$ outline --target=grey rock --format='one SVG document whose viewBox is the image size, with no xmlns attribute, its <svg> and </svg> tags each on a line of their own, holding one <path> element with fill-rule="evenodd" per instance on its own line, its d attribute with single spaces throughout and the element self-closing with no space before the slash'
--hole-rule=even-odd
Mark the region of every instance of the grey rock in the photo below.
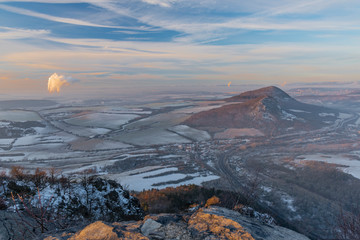
<svg viewBox="0 0 360 240">
<path fill-rule="evenodd" d="M 311 240 L 305 236 L 301 234 L 286 228 L 280 226 L 267 224 L 259 221 L 256 219 L 244 216 L 239 213 L 235 211 L 220 207 L 211 207 L 209 208 L 203 209 L 204 213 L 207 213 L 225 217 L 232 220 L 237 222 L 248 232 L 257 240 L 286 240 L 290 239 L 295 240 Z"/>
<path fill-rule="evenodd" d="M 224 208 L 212 206 L 208 208 L 202 208 L 198 211 L 193 213 L 173 214 L 161 214 L 148 216 L 142 221 L 134 221 L 105 224 L 101 222 L 92 223 L 83 229 L 79 229 L 75 235 L 72 233 L 52 235 L 45 240 L 64 239 L 72 240 L 89 239 L 95 239 L 90 237 L 96 236 L 99 239 L 127 239 L 148 240 L 146 239 L 159 240 L 215 240 L 222 239 L 261 240 L 309 240 L 306 236 L 276 225 L 264 223 L 255 218 L 253 218 L 242 215 L 238 212 Z M 69 238 L 62 238 L 62 236 L 69 236 Z"/>
<path fill-rule="evenodd" d="M 148 218 L 144 223 L 141 228 L 141 233 L 151 239 L 165 239 L 165 234 L 162 230 L 161 232 L 160 229 L 162 226 L 162 224 L 153 220 L 154 219 Z"/>
<path fill-rule="evenodd" d="M 184 222 L 180 222 L 174 223 L 176 222 L 171 222 L 162 228 L 165 234 L 165 239 L 174 240 L 191 240 L 195 239 L 191 236 L 191 234 L 187 228 L 187 224 Z"/>
</svg>

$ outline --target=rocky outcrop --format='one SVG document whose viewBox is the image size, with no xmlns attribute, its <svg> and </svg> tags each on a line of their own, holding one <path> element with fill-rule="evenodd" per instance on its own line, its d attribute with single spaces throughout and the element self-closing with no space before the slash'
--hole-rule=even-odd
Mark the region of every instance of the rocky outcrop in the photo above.
<svg viewBox="0 0 360 240">
<path fill-rule="evenodd" d="M 29 207 L 48 206 L 47 211 L 56 214 L 60 214 L 64 217 L 75 220 L 83 219 L 102 220 L 111 222 L 125 220 L 139 220 L 143 218 L 144 213 L 140 206 L 138 199 L 130 195 L 128 191 L 124 190 L 122 186 L 114 181 L 95 177 L 84 178 L 77 182 L 71 182 L 47 183 L 37 192 L 36 184 L 32 181 L 11 181 L 7 184 L 8 192 L 20 193 L 20 195 L 26 194 L 26 196 L 37 196 L 25 201 Z"/>
<path fill-rule="evenodd" d="M 293 240 L 309 240 L 305 236 L 288 229 L 279 226 L 262 223 L 256 219 L 244 216 L 238 212 L 223 208 L 213 206 L 208 208 L 202 208 L 193 213 L 175 214 L 162 214 L 146 216 L 144 220 L 140 221 L 123 222 L 108 224 L 99 221 L 91 224 L 75 233 L 60 233 L 40 238 L 48 240 L 85 240 L 106 239 L 110 240 L 131 239 L 180 239 L 178 240 L 203 239 L 209 240 L 214 239 L 226 239 L 249 240 L 257 239 L 270 240 L 292 239 Z"/>
<path fill-rule="evenodd" d="M 204 212 L 206 211 L 199 211 L 193 215 L 190 219 L 188 223 L 189 229 L 197 231 L 197 235 L 205 235 L 206 237 L 218 239 L 237 239 L 250 240 L 254 240 L 250 233 L 245 230 L 239 223 L 229 218 L 226 218 L 220 215 Z"/>
<path fill-rule="evenodd" d="M 0 240 L 5 239 L 34 239 L 40 234 L 46 232 L 51 232 L 52 230 L 72 226 L 80 227 L 82 224 L 99 220 L 110 222 L 116 221 L 137 220 L 143 219 L 144 213 L 137 198 L 130 195 L 128 191 L 124 190 L 122 186 L 114 181 L 101 179 L 102 178 L 83 176 L 77 181 L 70 181 L 70 179 L 64 178 L 54 181 L 43 179 L 38 180 L 40 175 L 23 175 L 20 179 L 7 179 L 2 182 L 2 186 L 0 190 L 0 200 L 5 199 L 1 202 L 3 210 L 0 210 Z M 81 236 L 85 234 L 87 236 L 91 228 L 86 228 L 84 233 L 75 239 L 82 239 Z M 106 225 L 99 224 L 94 226 L 99 229 Z M 99 234 L 108 236 L 102 231 L 94 231 Z"/>
<path fill-rule="evenodd" d="M 285 240 L 289 239 L 296 240 L 302 240 L 309 239 L 303 235 L 289 229 L 279 226 L 271 224 L 267 224 L 259 221 L 255 219 L 244 216 L 239 213 L 225 208 L 216 207 L 212 207 L 203 210 L 203 213 L 206 214 L 220 216 L 224 219 L 229 219 L 234 221 L 240 224 L 246 231 L 250 233 L 253 238 L 257 240 Z"/>
</svg>

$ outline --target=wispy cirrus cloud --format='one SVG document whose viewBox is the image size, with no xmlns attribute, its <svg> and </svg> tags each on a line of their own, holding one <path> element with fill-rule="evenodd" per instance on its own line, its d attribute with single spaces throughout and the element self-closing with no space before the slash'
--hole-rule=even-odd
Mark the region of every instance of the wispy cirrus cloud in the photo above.
<svg viewBox="0 0 360 240">
<path fill-rule="evenodd" d="M 175 0 L 142 0 L 142 1 L 147 3 L 150 4 L 154 5 L 158 5 L 162 7 L 171 7 L 171 5 L 174 1 L 175 3 Z"/>
<path fill-rule="evenodd" d="M 95 88 L 104 87 L 106 82 L 131 84 L 149 82 L 181 83 L 188 80 L 198 84 L 211 82 L 230 81 L 235 85 L 247 82 L 277 84 L 283 83 L 320 81 L 328 83 L 334 81 L 357 81 L 359 74 L 358 70 L 360 51 L 358 43 L 360 17 L 356 11 L 360 5 L 359 0 L 273 0 L 240 1 L 236 0 L 180 0 L 126 0 L 122 1 L 108 0 L 97 1 L 93 0 L 22 0 L 28 4 L 0 0 L 1 13 L 6 13 L 0 19 L 0 46 L 1 58 L 0 70 L 17 73 L 14 78 L 23 79 L 28 78 L 40 83 L 40 79 L 46 79 L 52 72 L 66 72 Z M 332 36 L 326 38 L 318 36 Z M 73 90 L 79 87 L 74 85 Z"/>
<path fill-rule="evenodd" d="M 13 28 L 7 27 L 1 27 L 0 25 L 0 39 L 4 39 L 11 40 L 29 38 L 44 38 L 50 34 L 52 32 L 49 30 L 41 29 L 37 30 L 29 29 Z"/>
<path fill-rule="evenodd" d="M 291 2 L 280 0 L 271 1 L 255 0 L 259 7 L 246 3 L 231 0 L 222 2 L 218 1 L 209 2 L 206 6 L 205 1 L 199 1 L 195 2 L 186 0 L 174 2 L 177 6 L 171 9 L 169 1 L 146 0 L 147 2 L 151 1 L 158 4 L 163 3 L 167 8 L 163 11 L 149 11 L 149 9 L 137 6 L 125 7 L 121 4 L 117 2 L 105 1 L 96 5 L 114 13 L 128 16 L 142 23 L 163 29 L 176 31 L 183 34 L 173 38 L 176 40 L 203 43 L 207 43 L 230 37 L 236 31 L 327 31 L 334 31 L 359 30 L 358 21 L 360 17 L 348 16 L 345 14 L 332 14 L 332 9 L 344 6 L 345 3 L 337 0 L 315 0 L 311 1 L 307 0 L 300 1 L 296 0 Z M 200 8 L 207 9 L 205 12 L 216 12 L 221 9 L 220 14 L 204 14 L 198 15 Z M 354 0 L 344 0 L 348 3 L 355 3 Z M 230 9 L 231 4 L 237 6 L 237 8 Z"/>
<path fill-rule="evenodd" d="M 126 26 L 110 25 L 106 25 L 94 23 L 74 18 L 68 18 L 60 17 L 42 13 L 37 12 L 21 8 L 0 4 L 0 9 L 2 9 L 11 12 L 24 15 L 43 19 L 55 22 L 57 22 L 75 25 L 92 27 L 107 28 L 121 29 L 140 30 L 146 30 L 146 28 L 144 27 L 132 27 Z"/>
</svg>

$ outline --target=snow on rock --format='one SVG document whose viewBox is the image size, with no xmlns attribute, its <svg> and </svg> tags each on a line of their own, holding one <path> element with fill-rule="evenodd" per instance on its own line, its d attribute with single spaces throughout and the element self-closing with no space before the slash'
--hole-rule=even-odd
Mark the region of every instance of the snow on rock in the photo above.
<svg viewBox="0 0 360 240">
<path fill-rule="evenodd" d="M 20 190 L 31 195 L 31 192 L 35 197 L 29 202 L 33 206 L 51 206 L 48 210 L 66 217 L 70 217 L 74 220 L 77 219 L 90 218 L 94 220 L 116 221 L 133 219 L 137 220 L 143 217 L 143 211 L 138 200 L 130 195 L 128 191 L 124 190 L 122 186 L 114 181 L 93 177 L 83 177 L 78 182 L 58 181 L 52 184 L 48 183 L 41 187 L 37 195 L 37 188 L 34 182 L 11 181 L 8 185 L 9 191 L 14 192 Z"/>
</svg>

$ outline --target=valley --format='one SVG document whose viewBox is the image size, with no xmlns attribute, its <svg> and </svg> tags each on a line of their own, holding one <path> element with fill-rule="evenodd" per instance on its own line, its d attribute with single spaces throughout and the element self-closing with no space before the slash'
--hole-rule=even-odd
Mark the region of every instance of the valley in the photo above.
<svg viewBox="0 0 360 240">
<path fill-rule="evenodd" d="M 62 174 L 76 178 L 84 172 L 95 174 L 107 179 L 115 180 L 131 191 L 139 191 L 155 188 L 159 189 L 189 184 L 202 185 L 206 187 L 230 190 L 246 197 L 250 204 L 256 205 L 275 216 L 276 220 L 314 239 L 320 236 L 332 237 L 340 207 L 351 213 L 360 199 L 360 124 L 359 109 L 333 108 L 300 103 L 277 88 L 265 88 L 243 94 L 236 98 L 224 98 L 219 100 L 205 99 L 169 99 L 147 103 L 126 103 L 119 101 L 101 101 L 89 104 L 83 103 L 68 105 L 55 103 L 22 107 L 10 102 L 1 104 L 0 121 L 0 170 L 9 172 L 12 166 L 21 166 L 29 170 L 55 168 Z M 344 106 L 350 103 L 343 101 Z"/>
</svg>

